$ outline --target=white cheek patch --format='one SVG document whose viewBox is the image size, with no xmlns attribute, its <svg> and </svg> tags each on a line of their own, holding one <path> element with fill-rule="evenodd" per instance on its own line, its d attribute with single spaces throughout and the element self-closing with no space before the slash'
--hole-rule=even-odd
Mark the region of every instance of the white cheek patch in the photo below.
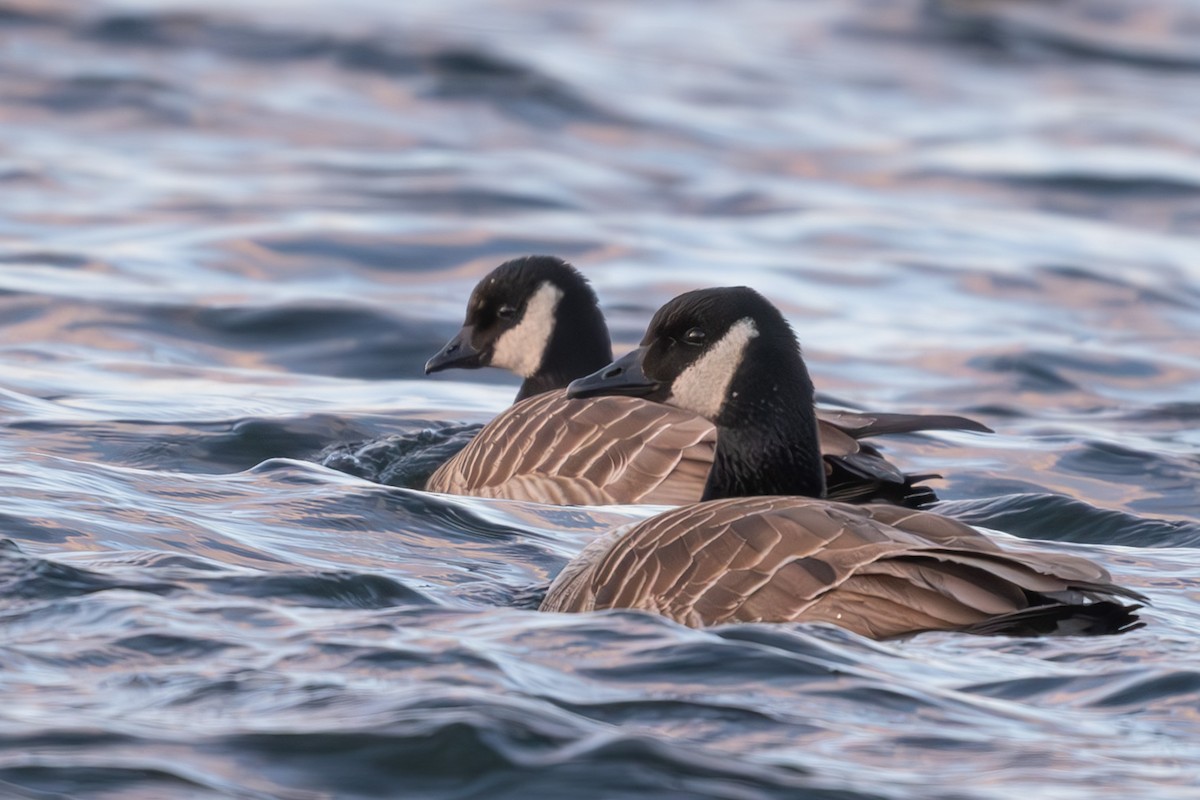
<svg viewBox="0 0 1200 800">
<path fill-rule="evenodd" d="M 753 319 L 746 317 L 733 324 L 722 338 L 676 378 L 671 387 L 671 394 L 666 402 L 697 414 L 711 420 L 717 417 L 725 401 L 729 386 L 742 360 L 745 349 L 751 340 L 759 335 Z"/>
<path fill-rule="evenodd" d="M 518 324 L 507 331 L 497 339 L 491 362 L 492 366 L 507 369 L 523 378 L 527 378 L 535 374 L 541 365 L 555 325 L 555 311 L 564 293 L 548 281 L 541 284 L 527 303 L 524 314 Z"/>
</svg>

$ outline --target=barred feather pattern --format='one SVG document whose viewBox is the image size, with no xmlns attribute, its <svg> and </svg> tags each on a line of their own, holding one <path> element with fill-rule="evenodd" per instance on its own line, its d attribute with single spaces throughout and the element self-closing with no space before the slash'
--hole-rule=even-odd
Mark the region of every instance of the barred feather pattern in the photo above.
<svg viewBox="0 0 1200 800">
<path fill-rule="evenodd" d="M 564 390 L 544 393 L 515 404 L 484 427 L 468 446 L 436 471 L 426 484 L 430 491 L 573 505 L 594 505 L 643 503 L 677 505 L 698 500 L 711 466 L 715 444 L 715 430 L 708 421 L 671 407 L 628 397 L 607 397 L 576 401 L 566 399 Z"/>
<path fill-rule="evenodd" d="M 754 497 L 704 502 L 666 512 L 595 541 L 552 584 L 542 611 L 577 612 L 610 608 L 647 609 L 694 628 L 734 622 L 824 621 L 878 639 L 931 630 L 963 629 L 1040 606 L 1051 608 L 1142 596 L 1116 585 L 1102 567 L 1086 559 L 1066 554 L 1007 552 L 983 534 L 952 519 L 890 505 L 852 505 L 792 497 Z"/>
</svg>

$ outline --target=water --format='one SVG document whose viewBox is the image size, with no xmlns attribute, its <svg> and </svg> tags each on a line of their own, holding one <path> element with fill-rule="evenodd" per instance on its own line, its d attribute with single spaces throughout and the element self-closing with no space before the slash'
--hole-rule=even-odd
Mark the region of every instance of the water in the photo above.
<svg viewBox="0 0 1200 800">
<path fill-rule="evenodd" d="M 494 2 L 96 2 L 0 0 L 0 762 L 0 796 L 19 798 L 719 797 L 724 798 L 1194 798 L 1200 790 L 1200 402 L 1200 10 L 1187 2 L 692 2 L 573 4 Z M 500 260 L 534 251 L 569 257 L 592 277 L 622 344 L 635 341 L 653 308 L 687 287 L 751 283 L 787 310 L 824 399 L 868 408 L 969 413 L 999 432 L 893 438 L 887 452 L 912 471 L 942 471 L 943 511 L 1044 547 L 1089 555 L 1152 599 L 1144 631 L 1090 640 L 981 639 L 940 633 L 880 644 L 825 626 L 738 626 L 695 632 L 640 613 L 545 616 L 532 611 L 545 584 L 594 535 L 653 508 L 571 509 L 431 496 L 321 467 L 321 452 L 369 441 L 386 469 L 406 435 L 482 423 L 512 399 L 514 380 L 485 372 L 422 378 L 419 367 L 457 327 L 472 283 Z"/>
</svg>

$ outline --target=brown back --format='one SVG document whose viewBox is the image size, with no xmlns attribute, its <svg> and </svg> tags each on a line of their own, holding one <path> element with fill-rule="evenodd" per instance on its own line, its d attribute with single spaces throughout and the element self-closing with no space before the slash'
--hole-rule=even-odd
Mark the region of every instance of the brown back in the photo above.
<svg viewBox="0 0 1200 800">
<path fill-rule="evenodd" d="M 1003 551 L 989 538 L 953 519 L 888 505 L 855 506 L 796 497 L 759 497 L 711 501 L 673 510 L 648 519 L 588 550 L 554 582 L 541 610 L 573 612 L 607 608 L 637 608 L 653 611 L 687 625 L 698 627 L 730 622 L 827 621 L 877 639 L 925 630 L 962 628 L 1042 603 L 1076 603 L 1119 596 L 1137 598 L 1137 594 L 1114 585 L 1106 570 L 1083 558 L 1053 553 L 1024 554 Z"/>
</svg>

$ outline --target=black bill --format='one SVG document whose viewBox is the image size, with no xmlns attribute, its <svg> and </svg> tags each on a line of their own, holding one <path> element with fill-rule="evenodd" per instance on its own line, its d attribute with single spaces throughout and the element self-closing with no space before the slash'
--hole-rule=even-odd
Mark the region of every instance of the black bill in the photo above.
<svg viewBox="0 0 1200 800">
<path fill-rule="evenodd" d="M 471 369 L 483 366 L 481 359 L 482 353 L 471 344 L 471 340 L 473 333 L 473 326 L 467 325 L 462 328 L 440 351 L 427 361 L 425 368 L 425 374 L 430 374 L 451 368 L 462 368 Z"/>
<path fill-rule="evenodd" d="M 567 394 L 569 398 L 585 398 L 606 395 L 619 395 L 645 397 L 655 392 L 659 387 L 659 383 L 648 378 L 643 372 L 642 363 L 646 348 L 638 348 L 605 367 L 592 374 L 575 380 L 568 385 Z"/>
</svg>

